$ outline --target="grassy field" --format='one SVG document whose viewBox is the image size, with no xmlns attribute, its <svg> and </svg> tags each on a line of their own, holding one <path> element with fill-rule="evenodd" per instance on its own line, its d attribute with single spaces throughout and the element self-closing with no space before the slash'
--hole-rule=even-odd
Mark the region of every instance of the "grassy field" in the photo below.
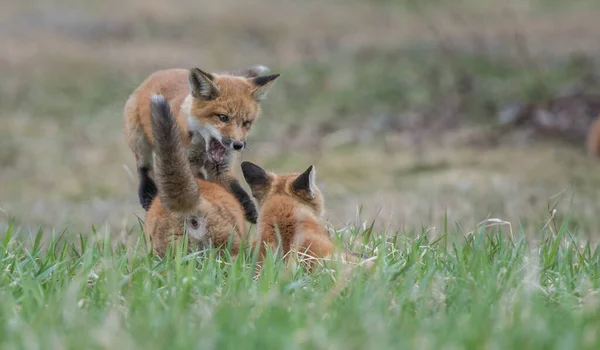
<svg viewBox="0 0 600 350">
<path fill-rule="evenodd" d="M 168 344 L 190 348 L 351 348 L 488 349 L 527 348 L 594 349 L 599 347 L 600 233 L 600 161 L 584 154 L 583 141 L 566 142 L 550 137 L 533 137 L 521 129 L 495 141 L 497 112 L 514 103 L 542 103 L 570 91 L 600 92 L 600 7 L 595 0 L 475 0 L 421 1 L 285 0 L 237 1 L 139 0 L 117 1 L 23 0 L 0 2 L 0 218 L 0 348 L 166 348 Z M 208 71 L 220 71 L 262 63 L 282 75 L 263 105 L 264 112 L 250 135 L 249 148 L 240 156 L 275 171 L 299 171 L 315 163 L 318 183 L 326 198 L 327 221 L 348 247 L 378 259 L 375 270 L 348 273 L 333 264 L 308 275 L 300 269 L 272 261 L 258 281 L 253 280 L 251 256 L 237 259 L 178 255 L 162 260 L 149 256 L 141 246 L 143 211 L 137 201 L 134 162 L 123 133 L 122 108 L 130 92 L 151 72 L 164 68 L 197 66 Z M 493 227 L 480 231 L 486 218 Z"/>
<path fill-rule="evenodd" d="M 465 236 L 450 227 L 435 238 L 426 233 L 414 235 L 383 235 L 351 228 L 338 234 L 353 244 L 355 250 L 376 258 L 376 266 L 369 271 L 359 267 L 348 269 L 334 262 L 325 262 L 308 276 L 299 265 L 282 266 L 280 260 L 268 259 L 259 278 L 255 280 L 252 255 L 217 259 L 213 251 L 184 255 L 178 246 L 164 260 L 145 254 L 141 240 L 134 245 L 111 248 L 110 235 L 82 236 L 80 241 L 69 244 L 57 234 L 45 249 L 40 248 L 41 234 L 28 241 L 14 235 L 11 227 L 0 245 L 0 342 L 1 348 L 54 349 L 135 349 L 228 349 L 404 349 L 597 349 L 600 345 L 600 277 L 600 251 L 597 246 L 574 240 L 565 223 L 551 221 L 541 232 L 538 241 L 527 241 L 517 227 L 513 239 L 508 229 L 494 224 Z"/>
</svg>

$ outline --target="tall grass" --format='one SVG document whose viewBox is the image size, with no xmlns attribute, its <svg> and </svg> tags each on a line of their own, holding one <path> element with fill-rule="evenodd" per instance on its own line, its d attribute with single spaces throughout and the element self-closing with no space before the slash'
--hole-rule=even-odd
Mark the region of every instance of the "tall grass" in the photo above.
<svg viewBox="0 0 600 350">
<path fill-rule="evenodd" d="M 42 243 L 42 234 L 28 236 L 9 226 L 0 242 L 0 343 L 2 348 L 145 348 L 294 349 L 298 348 L 357 349 L 409 348 L 430 349 L 490 348 L 495 349 L 597 349 L 600 345 L 598 334 L 600 327 L 600 251 L 596 245 L 574 241 L 564 224 L 554 232 L 547 226 L 538 242 L 525 240 L 523 233 L 516 232 L 514 239 L 497 227 L 480 230 L 465 236 L 446 227 L 442 237 L 405 233 L 388 237 L 372 232 L 370 227 L 348 229 L 345 241 L 355 243 L 364 254 L 376 256 L 376 267 L 370 271 L 359 268 L 349 270 L 334 263 L 325 264 L 309 275 L 298 265 L 285 265 L 273 257 L 266 260 L 262 273 L 255 279 L 253 257 L 240 255 L 232 261 L 226 253 L 219 258 L 214 250 L 184 254 L 182 247 L 176 247 L 163 259 L 147 254 L 142 238 L 135 245 L 112 244 L 110 236 L 82 235 L 78 241 L 70 242 L 57 233 L 46 243 Z"/>
</svg>

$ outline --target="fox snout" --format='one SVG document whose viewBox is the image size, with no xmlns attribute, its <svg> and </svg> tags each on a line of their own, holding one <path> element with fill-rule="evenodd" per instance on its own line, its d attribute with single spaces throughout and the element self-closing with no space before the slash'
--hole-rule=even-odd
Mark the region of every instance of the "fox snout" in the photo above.
<svg viewBox="0 0 600 350">
<path fill-rule="evenodd" d="M 232 144 L 233 149 L 237 151 L 238 151 L 242 150 L 245 146 L 245 143 L 241 141 L 233 141 Z"/>
<path fill-rule="evenodd" d="M 240 151 L 244 149 L 246 144 L 247 143 L 243 140 L 234 140 L 230 138 L 223 138 L 222 141 L 223 145 L 236 151 Z"/>
</svg>

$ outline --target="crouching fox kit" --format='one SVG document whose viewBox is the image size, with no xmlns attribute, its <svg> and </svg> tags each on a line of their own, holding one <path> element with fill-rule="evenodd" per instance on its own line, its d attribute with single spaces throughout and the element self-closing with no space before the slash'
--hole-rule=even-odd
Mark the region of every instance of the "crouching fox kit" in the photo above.
<svg viewBox="0 0 600 350">
<path fill-rule="evenodd" d="M 218 184 L 197 178 L 193 174 L 182 140 L 182 133 L 175 119 L 171 113 L 168 101 L 162 96 L 156 95 L 151 98 L 150 108 L 152 133 L 154 142 L 155 160 L 155 177 L 158 194 L 151 202 L 148 208 L 145 223 L 145 232 L 149 242 L 153 243 L 153 249 L 156 254 L 163 255 L 171 242 L 181 240 L 187 230 L 190 245 L 201 249 L 210 246 L 221 247 L 231 242 L 231 254 L 237 254 L 246 228 L 246 223 L 242 206 L 231 193 Z"/>
<path fill-rule="evenodd" d="M 129 146 L 134 154 L 140 183 L 138 193 L 140 203 L 146 211 L 158 191 L 151 177 L 153 166 L 152 154 L 156 147 L 153 135 L 154 128 L 152 123 L 149 101 L 152 94 L 161 94 L 168 102 L 179 126 L 180 138 L 187 151 L 187 157 L 195 177 L 204 178 L 204 171 L 209 180 L 220 184 L 230 191 L 243 206 L 247 220 L 255 224 L 257 215 L 253 201 L 240 185 L 231 169 L 234 151 L 242 151 L 246 145 L 246 137 L 259 113 L 259 104 L 280 74 L 259 76 L 267 67 L 258 66 L 242 71 L 225 74 L 211 74 L 196 68 L 190 70 L 182 69 L 170 69 L 153 73 L 131 94 L 124 107 L 125 128 Z"/>
<path fill-rule="evenodd" d="M 295 250 L 312 258 L 323 258 L 340 259 L 355 263 L 359 263 L 359 258 L 352 254 L 336 249 L 325 228 L 320 221 L 324 208 L 324 199 L 315 182 L 316 169 L 311 165 L 304 173 L 277 175 L 266 171 L 257 165 L 250 162 L 244 161 L 241 166 L 244 177 L 259 205 L 258 229 L 259 263 L 263 260 L 267 247 L 274 251 L 279 247 L 282 253 L 287 256 L 290 251 Z M 366 260 L 366 265 L 370 266 L 372 262 Z"/>
</svg>

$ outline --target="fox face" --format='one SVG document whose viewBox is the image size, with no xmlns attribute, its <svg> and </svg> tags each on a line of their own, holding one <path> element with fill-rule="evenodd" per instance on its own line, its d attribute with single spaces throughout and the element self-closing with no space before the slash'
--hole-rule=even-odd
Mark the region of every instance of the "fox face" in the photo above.
<svg viewBox="0 0 600 350">
<path fill-rule="evenodd" d="M 213 163 L 222 163 L 225 157 L 231 150 L 242 151 L 246 145 L 246 137 L 259 114 L 260 103 L 265 97 L 270 88 L 279 76 L 278 74 L 254 77 L 246 77 L 230 75 L 220 75 L 207 73 L 197 68 L 192 68 L 189 73 L 188 80 L 190 92 L 185 102 L 188 111 L 188 128 L 190 132 L 200 134 L 204 140 L 209 158 Z"/>
<path fill-rule="evenodd" d="M 316 169 L 312 164 L 307 170 L 302 173 L 283 174 L 279 175 L 265 171 L 264 169 L 253 163 L 245 161 L 241 163 L 242 173 L 251 190 L 253 195 L 257 200 L 261 207 L 268 198 L 278 195 L 289 197 L 300 204 L 303 204 L 311 210 L 312 214 L 320 218 L 324 212 L 324 201 L 323 196 L 316 184 Z"/>
</svg>

